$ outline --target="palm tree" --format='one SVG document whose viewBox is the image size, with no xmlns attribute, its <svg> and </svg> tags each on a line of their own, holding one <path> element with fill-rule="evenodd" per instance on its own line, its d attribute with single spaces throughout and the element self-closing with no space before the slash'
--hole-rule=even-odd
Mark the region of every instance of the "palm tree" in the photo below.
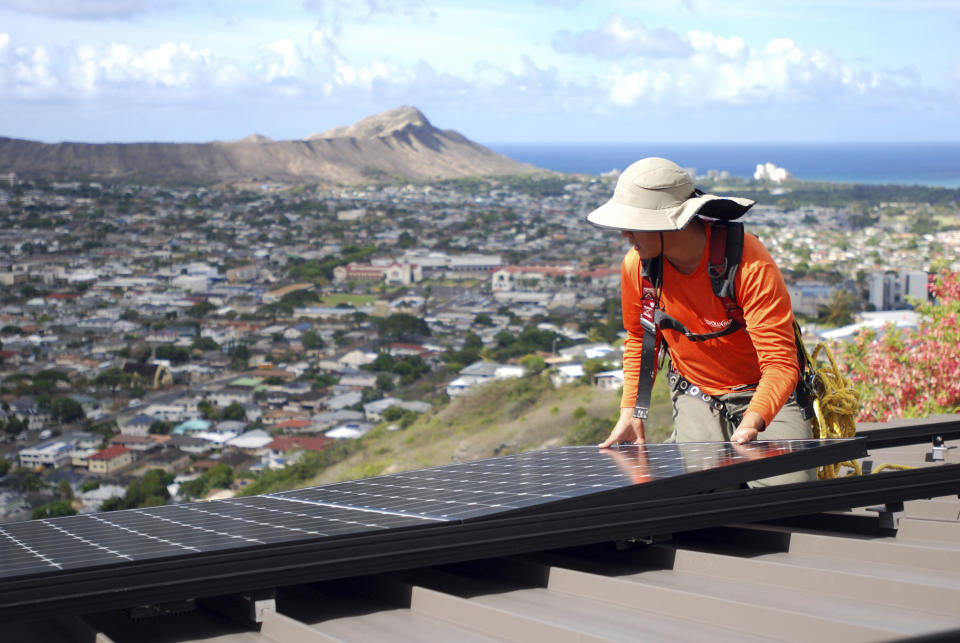
<svg viewBox="0 0 960 643">
<path fill-rule="evenodd" d="M 845 289 L 837 289 L 832 292 L 829 300 L 824 307 L 821 308 L 819 317 L 825 324 L 837 326 L 843 326 L 853 323 L 853 314 L 856 310 L 856 306 L 857 298 L 855 294 Z"/>
</svg>

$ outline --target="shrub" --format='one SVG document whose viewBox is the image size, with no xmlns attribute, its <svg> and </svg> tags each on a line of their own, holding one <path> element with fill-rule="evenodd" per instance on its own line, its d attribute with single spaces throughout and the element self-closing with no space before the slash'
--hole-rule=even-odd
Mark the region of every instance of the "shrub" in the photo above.
<svg viewBox="0 0 960 643">
<path fill-rule="evenodd" d="M 936 301 L 920 303 L 916 308 L 921 316 L 917 330 L 897 329 L 890 324 L 880 333 L 873 329 L 859 332 L 853 342 L 844 344 L 841 349 L 842 361 L 861 398 L 859 421 L 884 421 L 900 417 L 920 417 L 942 413 L 960 412 L 960 275 L 945 270 L 940 272 L 930 290 Z"/>
</svg>

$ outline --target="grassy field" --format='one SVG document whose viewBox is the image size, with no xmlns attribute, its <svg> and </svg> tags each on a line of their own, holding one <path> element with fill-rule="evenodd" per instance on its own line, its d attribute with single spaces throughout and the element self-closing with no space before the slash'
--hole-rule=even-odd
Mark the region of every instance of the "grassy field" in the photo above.
<svg viewBox="0 0 960 643">
<path fill-rule="evenodd" d="M 381 424 L 363 438 L 356 453 L 302 484 L 306 486 L 423 468 L 575 443 L 595 444 L 609 433 L 619 411 L 619 395 L 612 391 L 602 391 L 587 385 L 569 385 L 555 389 L 546 378 L 534 377 L 490 383 L 421 417 L 406 429 L 391 431 Z M 655 389 L 650 419 L 647 424 L 648 441 L 662 442 L 671 432 L 672 412 L 664 377 Z"/>
</svg>

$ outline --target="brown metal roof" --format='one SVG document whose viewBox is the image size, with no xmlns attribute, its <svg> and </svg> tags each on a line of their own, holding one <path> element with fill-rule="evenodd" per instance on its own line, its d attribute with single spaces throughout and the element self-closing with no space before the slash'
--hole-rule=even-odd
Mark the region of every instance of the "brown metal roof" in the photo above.
<svg viewBox="0 0 960 643">
<path fill-rule="evenodd" d="M 653 542 L 620 542 L 280 588 L 274 602 L 259 603 L 261 623 L 234 621 L 222 616 L 222 608 L 198 600 L 193 611 L 133 621 L 125 611 L 0 626 L 1 641 L 234 641 L 626 641 L 889 641 L 941 633 L 940 641 L 960 639 L 960 499 L 950 497 L 906 502 L 901 512 L 882 514 L 879 507 L 802 517 L 770 523 L 739 525 L 675 534 Z M 926 467 L 927 444 L 873 452 L 874 467 L 884 461 Z M 947 462 L 960 462 L 960 448 L 946 452 Z"/>
</svg>

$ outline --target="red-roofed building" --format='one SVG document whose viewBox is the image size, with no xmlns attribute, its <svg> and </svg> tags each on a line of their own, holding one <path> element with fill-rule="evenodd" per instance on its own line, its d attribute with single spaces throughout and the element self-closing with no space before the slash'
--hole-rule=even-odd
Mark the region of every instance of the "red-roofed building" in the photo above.
<svg viewBox="0 0 960 643">
<path fill-rule="evenodd" d="M 123 445 L 113 445 L 96 453 L 89 458 L 89 472 L 96 473 L 105 476 L 109 476 L 132 463 L 132 451 Z"/>
<path fill-rule="evenodd" d="M 267 447 L 271 452 L 271 455 L 280 456 L 291 451 L 302 450 L 319 452 L 331 445 L 335 440 L 331 438 L 321 437 L 280 436 L 275 438 Z"/>
<path fill-rule="evenodd" d="M 314 437 L 280 436 L 267 445 L 268 454 L 265 459 L 265 466 L 271 469 L 282 469 L 291 464 L 295 463 L 302 456 L 302 452 L 308 451 L 319 452 L 331 445 L 336 440 L 325 437 Z"/>
<path fill-rule="evenodd" d="M 307 429 L 312 426 L 312 421 L 305 419 L 298 419 L 294 418 L 274 424 L 274 428 L 281 429 L 285 431 L 301 431 Z"/>
<path fill-rule="evenodd" d="M 0 363 L 1 363 L 16 367 L 20 366 L 22 362 L 22 358 L 19 352 L 10 350 L 0 350 Z"/>
</svg>

